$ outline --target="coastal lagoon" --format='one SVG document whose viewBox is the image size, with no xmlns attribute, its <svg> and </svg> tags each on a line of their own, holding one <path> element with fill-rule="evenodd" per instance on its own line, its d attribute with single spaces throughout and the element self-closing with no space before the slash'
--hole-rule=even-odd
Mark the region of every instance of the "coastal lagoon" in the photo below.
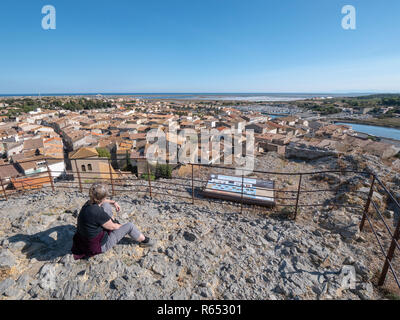
<svg viewBox="0 0 400 320">
<path fill-rule="evenodd" d="M 400 140 L 400 129 L 391 128 L 378 126 L 369 125 L 357 124 L 353 123 L 337 122 L 336 124 L 342 125 L 346 125 L 351 126 L 353 130 L 359 132 L 379 137 L 382 137 L 392 139 Z"/>
<path fill-rule="evenodd" d="M 281 117 L 283 117 L 290 116 L 288 114 L 284 115 L 268 114 L 265 114 L 268 116 L 272 118 L 273 119 Z"/>
</svg>

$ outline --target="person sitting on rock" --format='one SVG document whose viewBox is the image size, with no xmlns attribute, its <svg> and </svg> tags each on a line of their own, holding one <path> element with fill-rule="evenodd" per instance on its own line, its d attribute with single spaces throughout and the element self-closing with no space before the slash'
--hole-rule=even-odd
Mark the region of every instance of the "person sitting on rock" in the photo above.
<svg viewBox="0 0 400 320">
<path fill-rule="evenodd" d="M 127 234 L 136 241 L 139 242 L 141 247 L 149 247 L 154 244 L 138 230 L 133 223 L 129 222 L 122 225 L 113 219 L 112 204 L 117 212 L 121 210 L 117 202 L 107 199 L 108 194 L 108 190 L 105 184 L 100 183 L 96 183 L 91 186 L 89 193 L 90 200 L 85 203 L 80 212 L 77 219 L 77 230 L 73 238 L 73 245 L 71 250 L 75 259 L 79 259 L 93 256 L 97 254 L 104 253 L 115 245 Z"/>
</svg>

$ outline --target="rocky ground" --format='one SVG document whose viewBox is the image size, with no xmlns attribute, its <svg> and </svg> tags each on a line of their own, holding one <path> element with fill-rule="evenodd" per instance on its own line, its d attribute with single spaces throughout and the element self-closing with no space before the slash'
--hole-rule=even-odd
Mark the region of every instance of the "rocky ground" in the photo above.
<svg viewBox="0 0 400 320">
<path fill-rule="evenodd" d="M 77 212 L 86 200 L 86 195 L 76 191 L 43 191 L 12 197 L 7 201 L 0 201 L 0 299 L 384 299 L 383 293 L 373 285 L 376 274 L 383 262 L 379 257 L 370 232 L 359 233 L 358 226 L 362 212 L 353 210 L 324 208 L 312 208 L 302 211 L 297 221 L 290 221 L 283 215 L 269 215 L 268 209 L 254 210 L 245 207 L 241 214 L 239 206 L 233 206 L 225 202 L 211 202 L 196 200 L 195 204 L 169 196 L 139 196 L 132 191 L 115 197 L 123 210 L 116 216 L 122 223 L 132 221 L 147 235 L 156 240 L 156 245 L 149 249 L 143 249 L 127 237 L 107 253 L 85 260 L 74 260 L 70 252 L 72 237 L 75 231 Z M 352 265 L 356 272 L 356 282 L 354 288 L 347 288 L 342 284 L 343 272 Z M 329 185 L 336 176 L 312 180 L 313 186 Z M 303 163 L 285 161 L 287 170 L 298 170 Z M 271 156 L 270 162 L 279 161 L 278 157 Z M 321 161 L 320 166 L 329 166 L 329 162 Z M 355 177 L 347 177 L 347 186 Z M 282 181 L 290 188 L 294 183 Z M 356 188 L 363 188 L 363 181 Z"/>
</svg>

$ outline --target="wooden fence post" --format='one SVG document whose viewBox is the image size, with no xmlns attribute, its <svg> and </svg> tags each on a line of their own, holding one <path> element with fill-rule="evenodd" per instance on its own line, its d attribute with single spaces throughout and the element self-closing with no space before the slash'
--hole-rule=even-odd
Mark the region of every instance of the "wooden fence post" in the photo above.
<svg viewBox="0 0 400 320">
<path fill-rule="evenodd" d="M 47 160 L 46 159 L 46 164 L 47 170 L 49 177 L 53 193 L 55 190 L 54 185 L 50 169 L 49 168 Z"/>
<path fill-rule="evenodd" d="M 359 230 L 362 231 L 365 223 L 366 217 L 368 213 L 370 205 L 371 200 L 373 195 L 374 190 L 373 189 L 375 181 L 375 175 L 372 175 L 372 177 L 370 189 L 369 193 L 364 210 L 362 218 L 360 223 Z"/>
<path fill-rule="evenodd" d="M 108 161 L 109 167 L 109 171 L 111 183 L 112 189 L 112 193 L 113 197 L 115 195 L 114 186 L 112 174 L 112 169 L 111 164 L 109 159 Z"/>
<path fill-rule="evenodd" d="M 6 199 L 7 202 L 8 200 L 8 199 L 6 191 L 3 183 L 3 179 L 1 177 L 0 180 L 1 184 L 5 199 Z"/>
<path fill-rule="evenodd" d="M 149 165 L 147 161 L 147 167 L 148 181 L 149 187 L 150 197 L 152 197 L 151 181 L 150 172 Z"/>
<path fill-rule="evenodd" d="M 194 204 L 194 167 L 193 169 L 194 165 L 192 164 L 191 163 L 192 175 L 192 204 Z"/>
<path fill-rule="evenodd" d="M 389 262 L 391 262 L 393 258 L 395 250 L 397 246 L 395 241 L 398 241 L 400 237 L 400 219 L 397 224 L 396 229 L 393 235 L 392 241 L 387 254 L 383 268 L 378 282 L 378 286 L 382 286 L 384 284 L 389 267 Z"/>
<path fill-rule="evenodd" d="M 241 213 L 242 215 L 243 207 L 243 196 L 244 180 L 244 173 L 242 169 L 242 173 L 241 186 Z"/>
<path fill-rule="evenodd" d="M 298 206 L 300 193 L 301 187 L 302 178 L 302 174 L 300 174 L 299 178 L 298 189 L 296 201 L 296 205 L 295 209 L 294 220 L 296 220 L 298 211 Z"/>
<path fill-rule="evenodd" d="M 82 185 L 80 175 L 79 170 L 76 159 L 74 159 L 74 161 L 75 165 L 78 178 L 79 184 L 80 192 L 82 192 Z"/>
</svg>

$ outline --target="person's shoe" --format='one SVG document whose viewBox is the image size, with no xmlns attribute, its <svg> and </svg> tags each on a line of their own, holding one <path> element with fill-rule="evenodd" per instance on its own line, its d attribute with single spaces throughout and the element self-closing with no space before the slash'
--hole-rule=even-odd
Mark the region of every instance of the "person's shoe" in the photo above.
<svg viewBox="0 0 400 320">
<path fill-rule="evenodd" d="M 139 246 L 143 248 L 152 247 L 154 245 L 154 241 L 150 240 L 150 237 L 149 239 L 146 235 L 145 240 L 143 240 L 143 241 L 139 243 Z"/>
</svg>

